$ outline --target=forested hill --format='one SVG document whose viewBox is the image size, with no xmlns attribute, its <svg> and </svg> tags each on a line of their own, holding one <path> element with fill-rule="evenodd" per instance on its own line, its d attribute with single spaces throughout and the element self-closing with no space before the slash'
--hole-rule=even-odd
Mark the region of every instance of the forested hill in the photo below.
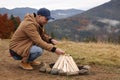
<svg viewBox="0 0 120 80">
<path fill-rule="evenodd" d="M 96 7 L 84 12 L 83 14 L 78 14 L 78 15 L 76 15 L 76 17 L 78 17 L 78 18 L 82 16 L 88 16 L 89 17 L 89 16 L 92 16 L 92 17 L 101 17 L 101 18 L 108 18 L 108 19 L 120 20 L 120 0 L 112 0 L 110 2 L 105 3 L 105 4 Z M 74 18 L 75 16 L 73 17 Z M 78 16 L 80 16 L 78 17 Z"/>
<path fill-rule="evenodd" d="M 112 0 L 99 6 L 93 8 L 89 10 L 85 11 L 82 13 L 68 18 L 55 21 L 48 24 L 46 28 L 48 29 L 48 33 L 51 34 L 56 37 L 60 39 L 65 38 L 76 41 L 102 41 L 119 42 L 120 34 L 120 1 L 118 0 Z"/>
</svg>

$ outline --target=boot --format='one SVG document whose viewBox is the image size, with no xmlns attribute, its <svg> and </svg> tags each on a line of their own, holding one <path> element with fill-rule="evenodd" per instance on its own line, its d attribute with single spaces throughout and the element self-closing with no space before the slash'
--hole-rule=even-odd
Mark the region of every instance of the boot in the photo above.
<svg viewBox="0 0 120 80">
<path fill-rule="evenodd" d="M 28 70 L 33 70 L 33 68 L 30 64 L 30 63 L 25 62 L 21 62 L 19 66 L 23 69 Z"/>
<path fill-rule="evenodd" d="M 35 65 L 36 66 L 41 64 L 41 62 L 37 61 L 33 61 L 29 63 L 32 65 Z"/>
</svg>

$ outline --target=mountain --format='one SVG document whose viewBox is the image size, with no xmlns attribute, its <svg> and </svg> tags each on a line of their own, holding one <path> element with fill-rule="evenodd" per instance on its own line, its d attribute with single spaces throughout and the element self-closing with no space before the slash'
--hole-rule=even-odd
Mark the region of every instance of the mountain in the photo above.
<svg viewBox="0 0 120 80">
<path fill-rule="evenodd" d="M 0 8 L 0 12 L 1 14 L 8 13 L 9 16 L 13 14 L 13 15 L 18 16 L 22 19 L 23 19 L 25 14 L 28 13 L 34 13 L 35 12 L 36 14 L 37 10 L 38 9 L 31 8 L 25 7 L 27 8 L 15 8 L 10 10 L 5 8 Z M 66 10 L 53 10 L 52 9 L 51 14 L 56 20 L 59 19 L 70 17 L 72 16 L 83 12 L 82 10 L 74 9 L 68 9 Z"/>
<path fill-rule="evenodd" d="M 104 4 L 97 7 L 91 9 L 87 11 L 82 14 L 81 13 L 81 17 L 82 15 L 85 16 L 89 16 L 98 17 L 111 19 L 120 20 L 120 15 L 119 17 L 120 13 L 120 1 L 118 0 L 112 0 L 109 2 Z M 77 16 L 76 14 L 77 17 L 80 16 L 80 15 Z"/>
<path fill-rule="evenodd" d="M 15 8 L 10 10 L 5 8 L 0 8 L 0 14 L 2 14 L 7 13 L 10 17 L 10 15 L 19 16 L 22 20 L 24 16 L 26 13 L 32 13 L 38 11 L 36 9 L 25 7 L 27 8 Z"/>
<path fill-rule="evenodd" d="M 118 0 L 112 0 L 99 6 L 93 8 L 89 10 L 82 12 L 84 13 L 78 14 L 76 15 L 68 18 L 54 21 L 49 23 L 46 27 L 49 31 L 47 32 L 50 34 L 51 34 L 60 39 L 65 38 L 70 39 L 68 40 L 81 41 L 86 41 L 90 40 L 97 41 L 112 41 L 110 42 L 114 41 L 114 42 L 119 40 L 120 42 L 120 1 Z"/>
<path fill-rule="evenodd" d="M 55 16 L 55 19 L 60 19 L 67 18 L 73 16 L 77 14 L 79 14 L 83 12 L 83 10 L 74 9 L 70 9 L 62 10 L 58 9 L 60 10 L 52 10 L 51 13 L 54 18 Z"/>
</svg>

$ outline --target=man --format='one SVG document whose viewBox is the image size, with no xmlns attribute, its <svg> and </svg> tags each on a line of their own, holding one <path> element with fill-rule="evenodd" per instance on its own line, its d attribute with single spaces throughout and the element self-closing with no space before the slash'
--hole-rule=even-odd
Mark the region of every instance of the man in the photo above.
<svg viewBox="0 0 120 80">
<path fill-rule="evenodd" d="M 54 47 L 54 44 L 57 44 L 57 41 L 54 39 L 50 37 L 45 33 L 44 28 L 45 24 L 49 21 L 47 20 L 53 19 L 50 14 L 50 11 L 49 10 L 45 8 L 42 8 L 37 11 L 37 14 L 33 13 L 34 14 L 26 14 L 25 18 L 24 19 L 20 24 L 18 28 L 15 32 L 11 39 L 9 47 L 10 53 L 12 57 L 16 60 L 21 60 L 20 67 L 24 69 L 31 70 L 33 69 L 32 65 L 39 65 L 40 63 L 41 62 L 36 62 L 35 59 L 39 57 L 43 52 L 43 49 L 53 52 L 54 52 L 59 55 L 62 54 L 66 53 L 65 52 L 59 48 Z"/>
</svg>

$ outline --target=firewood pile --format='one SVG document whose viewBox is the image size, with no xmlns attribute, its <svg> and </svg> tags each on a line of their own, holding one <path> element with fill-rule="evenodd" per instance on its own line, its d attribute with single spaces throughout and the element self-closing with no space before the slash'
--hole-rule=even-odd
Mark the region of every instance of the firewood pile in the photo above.
<svg viewBox="0 0 120 80">
<path fill-rule="evenodd" d="M 87 66 L 80 66 L 76 65 L 76 64 L 73 59 L 69 54 L 64 54 L 66 55 L 60 55 L 58 59 L 54 64 L 51 64 L 49 65 L 50 67 L 51 68 L 41 67 L 39 71 L 41 72 L 45 72 L 55 75 L 59 74 L 60 75 L 69 75 L 67 76 L 72 75 L 74 75 L 85 74 L 89 72 L 89 68 L 91 67 Z M 44 64 L 45 66 L 47 65 L 45 64 Z"/>
</svg>

